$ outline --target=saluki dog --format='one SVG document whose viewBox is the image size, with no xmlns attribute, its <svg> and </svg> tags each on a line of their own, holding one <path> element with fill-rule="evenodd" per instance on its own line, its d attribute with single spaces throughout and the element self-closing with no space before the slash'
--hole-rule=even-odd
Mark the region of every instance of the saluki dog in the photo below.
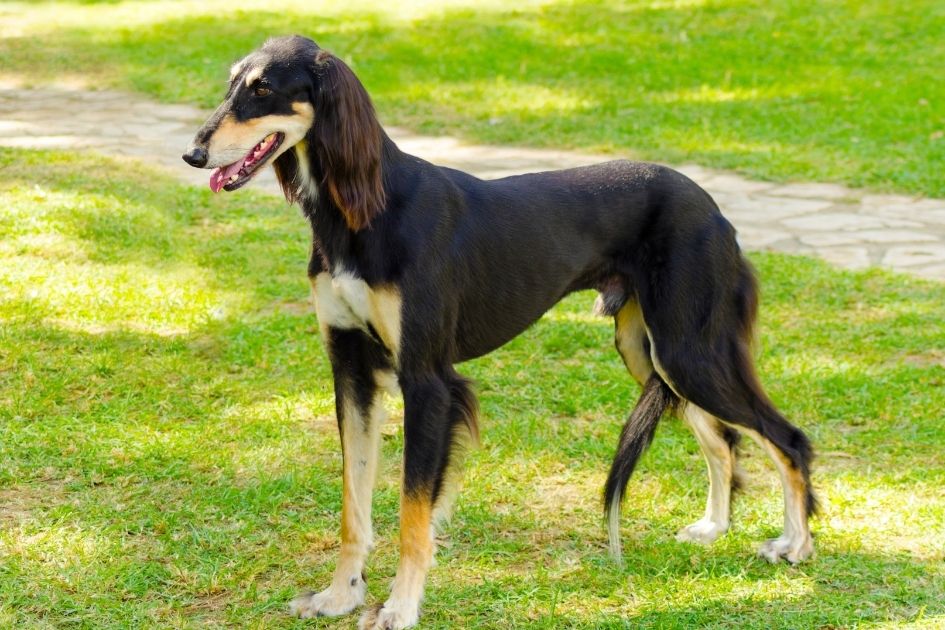
<svg viewBox="0 0 945 630">
<path fill-rule="evenodd" d="M 469 382 L 456 372 L 453 365 L 490 352 L 517 336 L 571 291 L 597 289 L 597 312 L 614 318 L 616 348 L 643 393 L 622 430 L 603 496 L 612 553 L 620 558 L 619 515 L 626 484 L 664 412 L 673 411 L 691 426 L 707 463 L 710 485 L 705 516 L 679 532 L 678 539 L 709 544 L 729 529 L 730 495 L 738 476 L 735 447 L 740 431 L 753 436 L 772 457 L 784 485 L 784 534 L 761 545 L 760 554 L 771 561 L 799 562 L 813 553 L 808 518 L 817 506 L 808 475 L 812 452 L 808 438 L 777 411 L 756 378 L 751 349 L 758 294 L 753 272 L 736 243 L 735 231 L 709 195 L 684 175 L 660 165 L 627 161 L 485 181 L 401 152 L 381 128 L 367 92 L 346 64 L 305 37 L 275 38 L 233 65 L 226 97 L 196 135 L 183 160 L 196 167 L 209 169 L 212 191 L 238 189 L 271 163 L 288 201 L 298 203 L 312 227 L 312 253 L 308 268 L 320 330 L 331 361 L 343 459 L 343 489 L 340 556 L 328 589 L 299 596 L 290 606 L 301 617 L 346 614 L 365 603 L 366 587 L 363 569 L 372 544 L 371 508 L 384 410 L 382 392 L 401 392 L 404 404 L 404 446 L 400 517 L 400 559 L 388 600 L 362 614 L 359 628 L 404 628 L 417 624 L 426 575 L 434 557 L 434 526 L 449 514 L 464 446 L 478 440 L 477 403 Z"/>
</svg>

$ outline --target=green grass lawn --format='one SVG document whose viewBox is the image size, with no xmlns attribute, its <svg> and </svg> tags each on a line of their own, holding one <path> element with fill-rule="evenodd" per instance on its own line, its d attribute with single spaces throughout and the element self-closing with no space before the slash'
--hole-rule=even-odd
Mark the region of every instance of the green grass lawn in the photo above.
<svg viewBox="0 0 945 630">
<path fill-rule="evenodd" d="M 300 622 L 287 617 L 286 603 L 297 591 L 327 585 L 337 549 L 341 460 L 335 426 L 329 367 L 317 334 L 306 283 L 307 228 L 295 209 L 255 192 L 216 196 L 127 163 L 57 153 L 0 151 L 0 627 L 32 628 L 217 627 L 353 627 L 353 618 Z M 592 627 L 736 627 L 740 628 L 941 627 L 945 624 L 945 469 L 941 455 L 945 434 L 945 287 L 879 271 L 850 274 L 804 258 L 755 254 L 763 288 L 760 369 L 774 399 L 812 437 L 820 452 L 814 476 L 825 507 L 814 527 L 818 556 L 800 567 L 774 566 L 754 557 L 756 543 L 779 532 L 782 512 L 777 476 L 761 453 L 751 446 L 743 459 L 751 481 L 734 506 L 734 531 L 710 549 L 674 542 L 674 532 L 701 515 L 708 482 L 695 441 L 676 419 L 665 421 L 630 487 L 623 525 L 626 565 L 620 569 L 608 559 L 599 496 L 619 430 L 638 392 L 613 349 L 611 322 L 590 316 L 591 294 L 570 297 L 514 343 L 460 369 L 480 383 L 484 447 L 473 454 L 455 516 L 429 582 L 423 623 L 429 628 Z M 367 573 L 371 602 L 384 598 L 395 570 L 400 426 L 394 421 L 385 429 L 385 462 L 375 502 L 378 545 Z"/>
<path fill-rule="evenodd" d="M 229 64 L 273 34 L 304 33 L 350 61 L 371 92 L 385 121 L 432 133 L 446 132 L 481 141 L 583 148 L 673 162 L 689 161 L 735 169 L 760 178 L 838 181 L 878 189 L 945 197 L 945 4 L 940 0 L 614 0 L 521 0 L 416 0 L 409 2 L 302 0 L 203 1 L 127 0 L 107 2 L 4 3 L 0 8 L 0 73 L 34 83 L 77 77 L 94 86 L 114 86 L 141 91 L 161 99 L 213 105 L 222 94 Z"/>
</svg>

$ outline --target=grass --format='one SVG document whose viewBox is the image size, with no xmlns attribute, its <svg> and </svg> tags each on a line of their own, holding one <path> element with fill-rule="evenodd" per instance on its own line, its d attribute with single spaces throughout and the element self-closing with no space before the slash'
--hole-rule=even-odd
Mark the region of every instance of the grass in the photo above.
<svg viewBox="0 0 945 630">
<path fill-rule="evenodd" d="M 88 156 L 0 149 L 0 591 L 0 627 L 32 628 L 219 627 L 352 627 L 352 618 L 302 623 L 286 616 L 286 603 L 297 591 L 327 585 L 337 548 L 341 461 L 333 416 L 330 372 L 306 295 L 307 229 L 295 210 L 255 192 L 216 197 L 137 166 Z M 811 259 L 754 254 L 763 287 L 760 369 L 775 401 L 814 438 L 820 454 L 814 478 L 826 506 L 814 525 L 818 557 L 801 567 L 771 566 L 753 556 L 756 543 L 779 532 L 782 504 L 774 472 L 757 448 L 746 449 L 750 485 L 734 506 L 735 530 L 710 549 L 676 543 L 672 534 L 701 514 L 707 482 L 695 442 L 677 420 L 665 420 L 631 487 L 623 524 L 627 565 L 621 570 L 607 558 L 598 497 L 622 421 L 638 393 L 612 348 L 612 324 L 589 314 L 592 295 L 571 296 L 520 338 L 489 356 L 460 367 L 480 383 L 484 447 L 473 454 L 448 539 L 429 580 L 424 621 L 428 628 L 689 627 L 790 628 L 931 628 L 945 626 L 945 498 L 941 446 L 945 438 L 945 287 L 879 271 L 841 273 Z M 375 502 L 378 546 L 368 570 L 370 602 L 383 598 L 395 570 L 398 468 L 402 430 L 395 421 L 385 429 L 383 470 Z"/>
<path fill-rule="evenodd" d="M 452 133 L 479 141 L 569 147 L 612 152 L 675 163 L 686 161 L 734 169 L 758 178 L 836 181 L 881 190 L 945 197 L 945 83 L 939 78 L 945 62 L 945 4 L 938 0 L 811 0 L 529 0 L 522 2 L 457 0 L 393 3 L 374 0 L 275 0 L 183 2 L 168 0 L 128 0 L 103 2 L 5 3 L 0 8 L 0 66 L 4 75 L 35 83 L 73 77 L 95 86 L 130 88 L 164 100 L 214 105 L 223 92 L 229 64 L 273 34 L 304 32 L 350 61 L 372 94 L 385 121 L 432 133 Z"/>
</svg>

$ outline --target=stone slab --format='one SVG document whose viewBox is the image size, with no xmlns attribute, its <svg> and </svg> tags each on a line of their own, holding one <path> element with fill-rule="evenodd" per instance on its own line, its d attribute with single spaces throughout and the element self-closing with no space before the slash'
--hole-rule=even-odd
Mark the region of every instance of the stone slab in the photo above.
<svg viewBox="0 0 945 630">
<path fill-rule="evenodd" d="M 860 268 L 874 263 L 926 277 L 945 281 L 945 200 L 869 193 L 830 183 L 776 183 L 754 181 L 740 175 L 687 163 L 676 168 L 705 188 L 736 228 L 743 247 L 815 255 L 845 268 Z M 12 81 L 0 81 L 0 146 L 95 151 L 124 159 L 140 159 L 188 183 L 206 187 L 210 173 L 187 167 L 180 158 L 208 112 L 189 105 L 155 103 L 130 94 L 104 90 L 88 90 L 66 83 L 28 90 Z M 438 164 L 464 170 L 487 179 L 529 172 L 584 166 L 616 158 L 612 156 L 568 151 L 470 144 L 456 138 L 425 136 L 396 127 L 387 127 L 388 134 L 405 151 Z M 253 180 L 248 186 L 282 197 L 274 176 L 270 169 Z"/>
<path fill-rule="evenodd" d="M 855 230 L 893 228 L 921 228 L 922 224 L 918 222 L 846 212 L 825 212 L 801 217 L 795 217 L 782 220 L 781 224 L 788 228 L 803 231 L 817 231 L 830 232 L 840 230 Z"/>
</svg>

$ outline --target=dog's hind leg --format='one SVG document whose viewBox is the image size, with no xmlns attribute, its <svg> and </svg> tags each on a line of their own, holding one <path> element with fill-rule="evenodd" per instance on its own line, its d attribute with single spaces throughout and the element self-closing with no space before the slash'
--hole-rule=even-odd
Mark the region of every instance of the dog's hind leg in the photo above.
<svg viewBox="0 0 945 630">
<path fill-rule="evenodd" d="M 451 481 L 455 482 L 458 464 L 465 442 L 476 439 L 476 403 L 467 382 L 448 368 L 438 374 L 401 375 L 400 380 L 404 398 L 404 463 L 400 521 L 400 560 L 389 598 L 383 604 L 365 612 L 359 622 L 359 630 L 398 630 L 415 625 L 419 618 L 419 606 L 423 595 L 426 576 L 433 561 L 433 530 L 436 520 L 446 515 L 452 496 Z"/>
<path fill-rule="evenodd" d="M 762 545 L 759 554 L 772 561 L 784 558 L 793 563 L 806 559 L 814 551 L 807 518 L 816 510 L 816 501 L 810 482 L 810 465 L 813 453 L 809 440 L 801 430 L 789 423 L 771 403 L 757 379 L 751 354 L 751 330 L 757 301 L 754 280 L 748 267 L 739 257 L 740 265 L 734 269 L 723 270 L 722 277 L 735 279 L 728 285 L 689 286 L 687 300 L 707 306 L 698 319 L 676 309 L 662 308 L 659 301 L 651 299 L 644 309 L 652 346 L 651 355 L 656 371 L 681 398 L 756 438 L 771 456 L 781 476 L 785 503 L 785 526 L 783 535 Z"/>
<path fill-rule="evenodd" d="M 795 564 L 811 555 L 813 548 L 807 519 L 816 509 L 816 502 L 810 482 L 810 463 L 814 455 L 809 440 L 801 430 L 791 424 L 777 411 L 757 384 L 745 347 L 742 357 L 732 361 L 722 356 L 713 356 L 712 352 L 692 346 L 664 353 L 662 347 L 672 345 L 655 339 L 655 348 L 662 357 L 655 367 L 679 395 L 709 413 L 745 431 L 759 442 L 772 458 L 780 474 L 785 499 L 785 527 L 782 536 L 763 544 L 758 553 L 773 562 L 782 557 Z M 724 440 L 718 440 L 719 454 L 729 450 Z"/>
<path fill-rule="evenodd" d="M 677 534 L 677 540 L 706 544 L 710 544 L 727 531 L 730 525 L 730 515 L 731 493 L 735 477 L 735 465 L 734 448 L 726 439 L 724 426 L 713 416 L 692 403 L 685 402 L 682 409 L 682 417 L 691 428 L 702 450 L 707 465 L 709 480 L 709 490 L 704 517 L 694 523 L 681 529 Z"/>
<path fill-rule="evenodd" d="M 291 601 L 290 608 L 295 615 L 305 618 L 346 614 L 365 602 L 366 584 L 363 570 L 366 558 L 373 544 L 371 516 L 372 495 L 377 469 L 381 427 L 387 417 L 382 398 L 385 390 L 396 389 L 394 373 L 390 369 L 383 348 L 360 331 L 328 329 L 326 333 L 327 347 L 331 356 L 334 375 L 337 419 L 342 443 L 343 463 L 343 487 L 340 554 L 330 587 L 318 593 L 304 593 Z"/>
<path fill-rule="evenodd" d="M 684 403 L 680 410 L 683 417 L 692 430 L 702 450 L 707 465 L 710 484 L 705 515 L 702 519 L 680 530 L 677 536 L 679 540 L 699 542 L 705 544 L 711 543 L 728 530 L 732 487 L 737 486 L 738 475 L 735 448 L 738 436 L 737 432 L 721 424 L 718 420 L 695 405 Z M 654 370 L 650 352 L 650 343 L 639 305 L 635 300 L 630 300 L 623 305 L 615 316 L 615 344 L 629 372 L 643 386 Z"/>
</svg>

